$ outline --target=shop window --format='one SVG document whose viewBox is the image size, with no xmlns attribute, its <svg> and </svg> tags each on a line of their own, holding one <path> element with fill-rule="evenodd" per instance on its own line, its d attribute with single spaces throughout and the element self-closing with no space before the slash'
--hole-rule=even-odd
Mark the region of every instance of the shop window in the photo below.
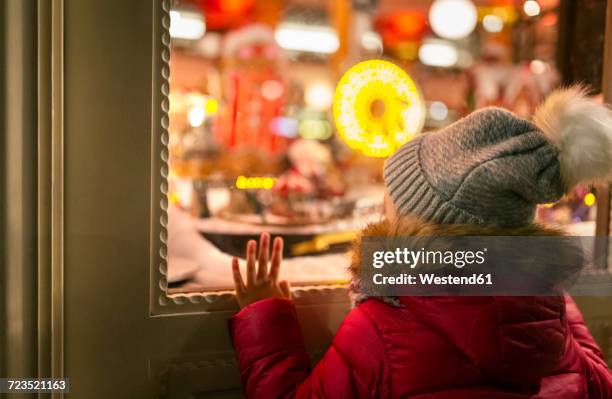
<svg viewBox="0 0 612 399">
<path fill-rule="evenodd" d="M 171 22 L 168 162 L 167 188 L 168 204 L 167 289 L 168 294 L 208 291 L 231 290 L 230 257 L 243 255 L 246 242 L 265 230 L 286 240 L 284 276 L 295 286 L 345 284 L 348 280 L 348 252 L 354 235 L 369 222 L 383 218 L 384 187 L 382 178 L 383 154 L 352 147 L 338 132 L 332 110 L 335 88 L 342 74 L 357 62 L 370 59 L 387 59 L 405 70 L 415 83 L 425 111 L 419 135 L 442 128 L 473 110 L 490 105 L 503 106 L 528 119 L 542 99 L 562 81 L 557 66 L 559 7 L 558 1 L 528 2 L 531 8 L 504 2 L 476 2 L 473 25 L 456 27 L 435 23 L 433 33 L 428 23 L 428 8 L 407 1 L 355 1 L 351 2 L 239 0 L 228 2 L 216 0 L 175 0 L 170 11 Z M 592 187 L 582 187 L 558 203 L 541 205 L 536 219 L 563 225 L 577 234 L 593 234 L 597 193 Z"/>
</svg>

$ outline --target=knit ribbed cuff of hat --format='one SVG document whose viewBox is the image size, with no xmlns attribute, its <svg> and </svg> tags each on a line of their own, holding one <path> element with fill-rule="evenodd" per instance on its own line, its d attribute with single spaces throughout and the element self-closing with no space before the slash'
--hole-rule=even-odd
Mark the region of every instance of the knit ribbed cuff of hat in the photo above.
<svg viewBox="0 0 612 399">
<path fill-rule="evenodd" d="M 455 206 L 450 202 L 450 198 L 444 198 L 427 180 L 426 173 L 421 169 L 420 154 L 421 142 L 425 136 L 421 136 L 406 144 L 387 160 L 384 170 L 384 180 L 389 194 L 400 215 L 414 215 L 426 220 L 442 224 L 481 224 L 483 220 Z M 407 195 L 409 190 L 412 194 Z"/>
</svg>

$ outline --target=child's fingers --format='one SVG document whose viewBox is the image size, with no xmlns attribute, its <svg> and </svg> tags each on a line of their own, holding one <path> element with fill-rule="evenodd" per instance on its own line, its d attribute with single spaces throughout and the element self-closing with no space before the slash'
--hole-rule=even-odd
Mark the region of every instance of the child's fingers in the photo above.
<svg viewBox="0 0 612 399">
<path fill-rule="evenodd" d="M 286 298 L 291 298 L 290 283 L 287 281 L 281 281 L 279 284 L 279 286 L 281 290 Z"/>
<path fill-rule="evenodd" d="M 232 272 L 235 288 L 238 293 L 240 293 L 244 291 L 245 290 L 245 286 L 240 272 L 238 259 L 235 256 L 232 260 Z"/>
<path fill-rule="evenodd" d="M 259 280 L 263 280 L 266 278 L 268 271 L 269 251 L 270 241 L 270 234 L 263 232 L 260 237 L 259 252 L 258 262 L 257 279 Z"/>
<path fill-rule="evenodd" d="M 278 279 L 280 269 L 280 265 L 282 260 L 283 246 L 283 239 L 280 237 L 276 237 L 273 243 L 273 247 L 272 251 L 270 271 L 269 277 L 271 281 L 276 282 Z"/>
<path fill-rule="evenodd" d="M 247 244 L 246 255 L 247 279 L 247 286 L 251 286 L 254 284 L 256 275 L 256 270 L 255 272 L 256 264 L 255 266 L 256 261 L 255 259 L 256 245 L 255 241 L 249 240 Z"/>
</svg>

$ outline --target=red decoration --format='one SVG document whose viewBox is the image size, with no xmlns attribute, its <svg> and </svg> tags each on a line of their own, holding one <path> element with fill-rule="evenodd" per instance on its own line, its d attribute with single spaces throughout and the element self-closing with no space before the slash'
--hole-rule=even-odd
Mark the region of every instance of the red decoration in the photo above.
<svg viewBox="0 0 612 399">
<path fill-rule="evenodd" d="M 378 17 L 376 21 L 376 27 L 381 36 L 386 47 L 393 47 L 402 42 L 411 41 L 420 41 L 428 30 L 426 17 L 421 13 L 413 11 L 398 12 L 383 14 Z"/>
<path fill-rule="evenodd" d="M 196 5 L 204 14 L 208 30 L 224 30 L 234 28 L 240 26 L 249 21 L 248 15 L 254 10 L 254 0 L 195 0 Z"/>
</svg>

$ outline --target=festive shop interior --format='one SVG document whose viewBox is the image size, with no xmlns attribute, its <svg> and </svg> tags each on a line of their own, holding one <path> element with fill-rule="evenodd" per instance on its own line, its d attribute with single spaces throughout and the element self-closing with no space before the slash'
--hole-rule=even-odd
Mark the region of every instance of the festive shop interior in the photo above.
<svg viewBox="0 0 612 399">
<path fill-rule="evenodd" d="M 327 398 L 612 398 L 612 121 L 612 0 L 0 0 L 0 298 L 0 398 L 134 399 Z"/>
<path fill-rule="evenodd" d="M 335 398 L 467 398 L 612 399 L 612 195 L 612 0 L 0 0 L 0 267 L 0 398 L 134 399 Z"/>
<path fill-rule="evenodd" d="M 580 82 L 588 86 L 589 94 L 601 100 L 602 55 L 604 45 L 605 1 L 580 2 L 552 0 L 365 0 L 343 1 L 305 0 L 175 0 L 170 13 L 170 59 L 168 189 L 169 206 L 168 291 L 174 293 L 231 289 L 230 257 L 243 255 L 245 243 L 263 231 L 285 238 L 283 275 L 295 285 L 341 284 L 347 281 L 347 251 L 358 230 L 382 217 L 384 192 L 382 171 L 385 160 L 406 142 L 449 125 L 470 112 L 488 106 L 501 106 L 528 120 L 541 102 L 555 87 Z M 591 185 L 577 188 L 558 202 L 539 205 L 535 220 L 561 226 L 575 235 L 595 235 L 598 197 L 598 188 Z"/>
</svg>

